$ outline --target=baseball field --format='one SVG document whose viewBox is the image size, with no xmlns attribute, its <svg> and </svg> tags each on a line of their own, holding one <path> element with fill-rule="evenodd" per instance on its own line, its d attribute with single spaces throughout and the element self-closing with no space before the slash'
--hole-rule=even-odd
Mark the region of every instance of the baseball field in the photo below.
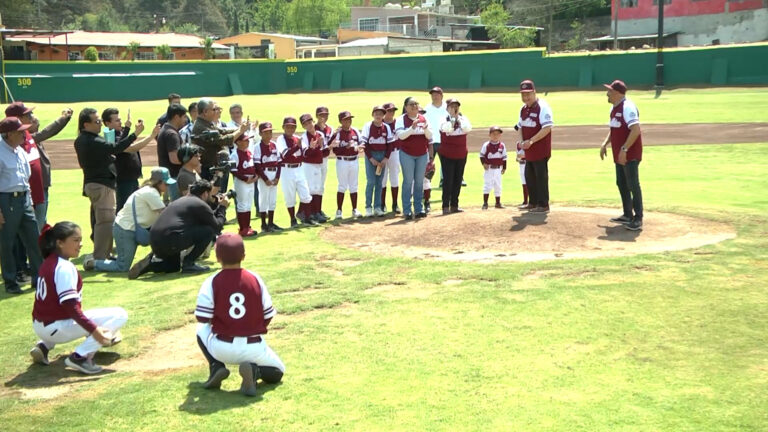
<svg viewBox="0 0 768 432">
<path fill-rule="evenodd" d="M 0 380 L 0 431 L 53 430 L 466 431 L 768 431 L 768 198 L 768 89 L 673 90 L 654 100 L 652 92 L 629 92 L 640 111 L 643 128 L 667 126 L 669 136 L 647 141 L 640 173 L 646 211 L 644 231 L 632 234 L 607 222 L 621 211 L 612 162 L 599 159 L 597 147 L 607 132 L 607 122 L 609 107 L 602 91 L 544 93 L 555 114 L 554 147 L 550 167 L 551 213 L 546 216 L 526 216 L 511 206 L 523 200 L 514 162 L 503 178 L 505 209 L 481 211 L 482 168 L 475 153 L 470 153 L 461 202 L 467 213 L 406 222 L 393 217 L 344 222 L 263 235 L 246 240 L 246 267 L 259 272 L 268 286 L 279 315 L 271 323 L 267 340 L 288 367 L 281 385 L 259 385 L 257 398 L 241 396 L 236 368 L 219 392 L 202 389 L 208 370 L 195 342 L 194 306 L 200 285 L 206 276 L 152 276 L 129 282 L 123 274 L 84 273 L 83 307 L 122 306 L 130 314 L 121 345 L 100 351 L 95 359 L 108 373 L 87 377 L 64 368 L 64 359 L 76 343 L 55 347 L 48 367 L 31 364 L 28 352 L 36 340 L 31 324 L 32 291 L 13 297 L 0 293 Z M 407 92 L 232 97 L 218 99 L 223 106 L 239 101 L 250 116 L 279 123 L 283 115 L 311 112 L 318 103 L 330 106 L 332 114 L 350 108 L 359 127 L 368 117 L 370 105 L 390 100 L 400 105 Z M 459 93 L 462 109 L 478 130 L 514 124 L 520 105 L 518 94 Z M 78 169 L 55 170 L 49 221 L 73 220 L 88 230 L 88 200 L 80 195 L 82 175 Z M 573 148 L 557 142 L 559 125 L 596 130 L 593 148 Z M 132 118 L 156 119 L 166 101 L 86 104 L 102 109 L 112 104 L 131 111 Z M 334 213 L 336 180 L 331 161 L 324 202 L 325 213 Z M 59 141 L 56 159 L 53 167 L 71 167 L 73 152 L 67 141 Z M 63 106 L 42 104 L 35 111 L 44 123 L 53 119 Z M 685 130 L 709 130 L 707 140 L 687 141 Z M 286 227 L 288 218 L 279 192 L 276 223 Z M 71 125 L 58 139 L 72 141 L 75 129 Z M 432 209 L 439 208 L 440 190 L 434 187 Z M 83 254 L 93 248 L 86 239 Z"/>
</svg>

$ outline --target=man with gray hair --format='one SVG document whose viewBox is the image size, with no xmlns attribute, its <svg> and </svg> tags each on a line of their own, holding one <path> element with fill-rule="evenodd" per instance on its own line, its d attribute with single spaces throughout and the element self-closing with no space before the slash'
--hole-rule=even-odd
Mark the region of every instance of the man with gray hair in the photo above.
<svg viewBox="0 0 768 432">
<path fill-rule="evenodd" d="M 205 179 L 209 180 L 213 179 L 214 173 L 211 169 L 218 165 L 218 153 L 224 149 L 228 155 L 229 149 L 233 144 L 234 140 L 244 133 L 250 127 L 247 122 L 242 124 L 235 131 L 219 128 L 215 122 L 217 105 L 216 102 L 209 98 L 202 98 L 198 103 L 198 116 L 194 124 L 192 131 L 192 143 L 193 143 L 203 148 L 201 159 L 202 166 L 201 171 L 201 176 Z"/>
</svg>

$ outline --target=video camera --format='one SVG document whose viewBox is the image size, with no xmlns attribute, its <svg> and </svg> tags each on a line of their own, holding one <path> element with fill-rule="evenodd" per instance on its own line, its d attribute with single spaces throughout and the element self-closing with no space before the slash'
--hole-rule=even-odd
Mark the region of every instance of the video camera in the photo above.
<svg viewBox="0 0 768 432">
<path fill-rule="evenodd" d="M 192 135 L 191 138 L 193 142 L 198 141 L 202 141 L 207 142 L 214 141 L 220 138 L 221 134 L 216 130 L 206 130 L 201 133 L 196 135 Z"/>
<path fill-rule="evenodd" d="M 211 167 L 210 170 L 214 172 L 219 172 L 223 173 L 231 171 L 237 167 L 236 162 L 231 160 L 229 154 L 226 150 L 220 150 L 217 154 L 217 160 L 216 165 Z"/>
</svg>

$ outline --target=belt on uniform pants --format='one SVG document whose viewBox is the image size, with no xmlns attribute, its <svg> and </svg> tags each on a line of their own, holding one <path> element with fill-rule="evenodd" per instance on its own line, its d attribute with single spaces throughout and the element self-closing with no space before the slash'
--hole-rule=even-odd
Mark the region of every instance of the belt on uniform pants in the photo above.
<svg viewBox="0 0 768 432">
<path fill-rule="evenodd" d="M 492 165 L 488 167 L 491 169 L 500 169 L 503 167 L 501 166 L 494 166 Z"/>
<path fill-rule="evenodd" d="M 301 163 L 296 163 L 298 164 L 283 164 L 282 166 L 286 168 L 297 168 L 301 166 Z"/>
<path fill-rule="evenodd" d="M 56 322 L 55 320 L 53 321 L 43 321 L 33 320 L 39 322 L 45 327 L 46 327 Z"/>
<path fill-rule="evenodd" d="M 231 343 L 234 341 L 234 337 L 226 336 L 217 334 L 215 337 L 219 340 L 224 342 Z M 251 336 L 247 337 L 247 344 L 259 343 L 263 340 L 260 336 Z"/>
<path fill-rule="evenodd" d="M 350 157 L 342 157 L 338 158 L 344 161 L 353 161 L 357 160 L 357 156 L 354 156 Z"/>
<path fill-rule="evenodd" d="M 277 170 L 277 168 L 275 167 L 267 167 L 262 169 L 264 169 L 264 171 L 276 172 Z"/>
<path fill-rule="evenodd" d="M 8 195 L 15 198 L 16 197 L 18 197 L 25 196 L 27 192 L 25 191 L 22 191 L 18 192 L 0 192 L 0 195 Z"/>
</svg>

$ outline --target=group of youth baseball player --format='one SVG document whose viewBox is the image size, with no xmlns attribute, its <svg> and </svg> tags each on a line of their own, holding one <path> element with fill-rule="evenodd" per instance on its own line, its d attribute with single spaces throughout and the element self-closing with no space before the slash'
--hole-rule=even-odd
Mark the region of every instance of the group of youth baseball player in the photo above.
<svg viewBox="0 0 768 432">
<path fill-rule="evenodd" d="M 328 219 L 321 213 L 321 202 L 328 154 L 332 151 L 336 155 L 338 183 L 336 217 L 340 218 L 345 193 L 349 192 L 355 217 L 361 216 L 357 209 L 358 156 L 364 152 L 369 181 L 366 187 L 366 214 L 381 215 L 385 210 L 383 179 L 391 174 L 393 205 L 396 212 L 399 165 L 403 168 L 404 184 L 420 184 L 414 173 L 426 171 L 426 142 L 431 139 L 428 122 L 414 98 L 407 98 L 402 116 L 394 118 L 396 108 L 390 103 L 374 107 L 371 120 L 359 131 L 351 127 L 352 115 L 346 110 L 337 116 L 342 126 L 335 130 L 327 125 L 328 108 L 316 108 L 317 123 L 309 114 L 300 115 L 299 122 L 306 131 L 299 137 L 295 136 L 297 121 L 291 116 L 283 120 L 283 133 L 273 142 L 272 124 L 264 121 L 258 128 L 261 140 L 255 146 L 249 138 L 241 139 L 234 153 L 236 186 L 245 203 L 249 203 L 247 186 L 258 182 L 260 208 L 274 211 L 277 184 L 280 179 L 293 225 L 298 219 L 311 224 Z M 195 314 L 198 321 L 197 342 L 209 364 L 209 377 L 202 386 L 217 390 L 230 374 L 227 364 L 237 365 L 242 381 L 240 391 L 246 395 L 257 395 L 256 382 L 277 383 L 282 379 L 286 367 L 266 342 L 268 327 L 276 312 L 266 285 L 259 275 L 240 266 L 245 254 L 243 239 L 249 233 L 241 229 L 240 235 L 224 233 L 215 242 L 215 252 L 222 269 L 204 281 L 198 295 Z M 79 257 L 82 240 L 81 228 L 70 221 L 43 228 L 39 243 L 44 260 L 40 268 L 33 309 L 33 328 L 39 339 L 30 352 L 34 363 L 49 365 L 49 352 L 57 345 L 85 338 L 64 361 L 67 366 L 85 374 L 97 374 L 103 370 L 93 360 L 99 348 L 113 346 L 123 340 L 120 331 L 127 321 L 128 313 L 121 307 L 81 310 L 83 280 L 70 259 Z M 623 214 L 611 220 L 634 230 L 642 229 L 643 211 L 638 169 L 642 154 L 638 107 L 626 98 L 627 86 L 620 80 L 606 85 L 608 101 L 612 104 L 609 133 L 600 149 L 601 159 L 605 157 L 610 143 L 616 170 L 616 179 L 623 205 Z M 534 212 L 549 211 L 547 162 L 551 153 L 552 112 L 547 104 L 536 96 L 534 82 L 527 80 L 519 85 L 524 104 L 517 126 L 521 137 L 516 149 L 524 190 L 524 208 Z M 503 130 L 494 125 L 479 154 L 484 168 L 484 209 L 488 209 L 488 195 L 493 191 L 500 208 L 501 176 L 506 170 L 506 147 L 501 138 Z M 449 98 L 443 138 L 452 134 L 465 136 L 472 126 L 458 113 L 459 101 Z M 463 168 L 452 170 L 451 153 L 445 165 L 443 185 L 461 187 Z M 423 188 L 403 190 L 403 212 L 412 216 L 410 201 L 412 194 L 417 215 L 423 212 L 417 192 Z M 459 211 L 457 197 L 453 193 L 443 200 L 444 210 Z M 299 213 L 294 212 L 297 193 L 300 202 Z"/>
</svg>

